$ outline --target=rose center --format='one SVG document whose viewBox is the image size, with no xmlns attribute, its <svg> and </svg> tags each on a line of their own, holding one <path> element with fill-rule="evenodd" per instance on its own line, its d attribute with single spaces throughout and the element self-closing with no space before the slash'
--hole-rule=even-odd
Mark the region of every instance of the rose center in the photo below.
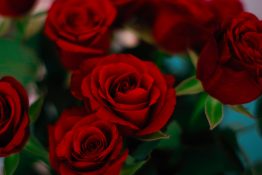
<svg viewBox="0 0 262 175">
<path fill-rule="evenodd" d="M 77 28 L 81 28 L 84 27 L 85 29 L 88 28 L 93 28 L 99 24 L 100 22 L 100 18 L 91 10 L 87 10 L 83 11 L 81 8 L 80 10 L 76 10 L 72 12 L 68 15 L 66 20 L 68 24 L 69 25 Z"/>
<path fill-rule="evenodd" d="M 125 93 L 129 90 L 134 88 L 132 86 L 130 83 L 131 82 L 125 81 L 123 82 L 121 82 L 118 87 L 118 91 Z"/>
<path fill-rule="evenodd" d="M 99 150 L 103 149 L 103 145 L 104 145 L 101 140 L 100 140 L 97 138 L 93 139 L 95 138 L 92 138 L 85 140 L 83 144 L 82 145 L 81 151 L 84 155 L 88 155 L 92 153 L 99 152 Z"/>
<path fill-rule="evenodd" d="M 126 77 L 120 80 L 113 85 L 113 87 L 111 91 L 111 94 L 114 98 L 116 95 L 116 94 L 120 92 L 121 93 L 127 93 L 127 92 L 136 88 L 137 88 L 137 83 L 138 85 L 136 78 L 133 76 L 130 76 Z"/>
</svg>

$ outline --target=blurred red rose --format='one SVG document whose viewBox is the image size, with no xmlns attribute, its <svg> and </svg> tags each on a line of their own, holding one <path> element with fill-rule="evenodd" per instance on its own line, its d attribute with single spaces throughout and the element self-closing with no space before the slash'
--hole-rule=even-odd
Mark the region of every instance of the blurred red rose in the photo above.
<svg viewBox="0 0 262 175">
<path fill-rule="evenodd" d="M 28 112 L 29 104 L 27 94 L 23 87 L 18 81 L 11 77 L 5 77 L 0 80 L 0 157 L 5 157 L 9 155 L 20 151 L 26 142 L 29 135 L 29 121 Z"/>
<path fill-rule="evenodd" d="M 211 38 L 201 53 L 198 65 L 197 75 L 207 92 L 225 104 L 240 104 L 249 102 L 261 95 L 262 91 L 261 81 L 262 73 L 262 22 L 255 16 L 249 13 L 243 12 L 237 17 L 233 19 L 227 25 L 223 25 L 221 29 L 216 33 L 215 37 Z"/>
<path fill-rule="evenodd" d="M 110 36 L 109 28 L 113 22 L 115 18 L 116 14 L 116 10 L 114 6 L 110 0 L 97 0 L 93 1 L 79 0 L 56 0 L 49 11 L 45 27 L 45 32 L 50 39 L 56 43 L 60 50 L 62 62 L 67 68 L 73 69 L 78 67 L 82 60 L 89 57 L 98 56 L 102 55 L 108 52 L 109 46 L 109 34 Z"/>
<path fill-rule="evenodd" d="M 35 4 L 36 0 L 0 0 L 0 15 L 12 17 L 15 17 L 24 15 L 30 11 L 34 4 Z"/>
<path fill-rule="evenodd" d="M 86 61 L 81 65 L 80 70 L 75 71 L 72 76 L 71 87 L 72 93 L 77 97 L 91 104 L 91 108 L 99 113 L 99 116 L 118 124 L 123 133 L 133 135 L 140 136 L 150 134 L 158 131 L 167 123 L 173 112 L 176 101 L 175 91 L 172 86 L 174 82 L 173 77 L 163 75 L 157 67 L 153 63 L 139 60 L 139 59 L 131 55 L 125 54 L 117 54 L 98 59 L 91 59 Z"/>
<path fill-rule="evenodd" d="M 119 175 L 122 166 L 127 157 L 127 151 L 122 152 L 123 146 L 122 138 L 120 135 L 115 125 L 109 122 L 101 120 L 94 114 L 90 114 L 85 116 L 81 109 L 73 108 L 64 111 L 55 125 L 49 127 L 50 160 L 52 167 L 60 174 L 66 175 L 64 174 L 93 175 Z"/>
<path fill-rule="evenodd" d="M 239 15 L 244 10 L 243 5 L 240 0 L 211 0 L 210 3 L 210 7 L 215 15 L 216 19 L 215 20 L 218 24 L 222 22 L 222 23 L 228 20 L 229 20 L 234 17 Z"/>
<path fill-rule="evenodd" d="M 157 44 L 164 49 L 172 53 L 183 52 L 190 48 L 197 49 L 201 48 L 212 32 L 213 25 L 214 19 L 214 15 L 208 4 L 206 0 L 158 0 L 156 4 L 157 12 L 156 10 L 157 15 L 154 23 L 153 30 L 153 36 Z"/>
</svg>

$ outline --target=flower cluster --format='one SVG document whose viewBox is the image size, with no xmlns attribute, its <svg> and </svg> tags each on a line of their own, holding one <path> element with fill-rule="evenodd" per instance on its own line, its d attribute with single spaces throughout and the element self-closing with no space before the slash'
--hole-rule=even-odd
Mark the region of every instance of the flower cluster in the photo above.
<svg viewBox="0 0 262 175">
<path fill-rule="evenodd" d="M 44 34 L 54 43 L 62 64 L 70 73 L 70 91 L 74 99 L 82 105 L 64 109 L 58 120 L 48 126 L 49 146 L 49 155 L 52 168 L 59 174 L 98 175 L 119 175 L 124 164 L 130 152 L 128 139 L 137 139 L 146 138 L 159 133 L 161 129 L 165 128 L 174 114 L 176 103 L 175 77 L 166 73 L 151 61 L 141 59 L 131 54 L 116 52 L 112 47 L 114 32 L 122 28 L 128 28 L 135 32 L 140 39 L 161 51 L 170 54 L 179 54 L 193 51 L 199 56 L 196 67 L 196 77 L 201 84 L 201 88 L 210 95 L 224 104 L 236 105 L 250 102 L 262 95 L 262 21 L 252 14 L 244 11 L 244 8 L 240 0 L 55 0 L 48 12 L 44 27 Z M 26 92 L 20 83 L 13 78 L 8 76 L 0 79 L 0 157 L 6 157 L 21 150 L 29 136 L 29 104 Z M 18 19 L 29 12 L 37 0 L 0 0 L 0 15 Z"/>
<path fill-rule="evenodd" d="M 61 59 L 65 66 L 72 70 L 71 85 L 72 94 L 78 99 L 83 101 L 84 105 L 82 110 L 66 110 L 62 115 L 58 122 L 50 128 L 50 152 L 52 165 L 56 170 L 62 174 L 66 172 L 84 173 L 107 174 L 115 175 L 120 173 L 120 169 L 126 158 L 126 148 L 122 148 L 123 137 L 140 137 L 152 134 L 158 131 L 166 125 L 173 113 L 176 102 L 175 91 L 173 87 L 174 83 L 174 77 L 162 74 L 160 70 L 151 62 L 141 60 L 132 55 L 126 54 L 109 54 L 110 38 L 113 23 L 117 21 L 117 12 L 134 2 L 112 2 L 108 0 L 88 1 L 78 0 L 58 1 L 55 2 L 51 8 L 46 22 L 45 31 L 49 38 L 55 42 L 59 50 Z M 134 6 L 133 10 L 139 9 L 139 6 Z M 131 17 L 127 14 L 125 18 Z M 82 115 L 78 113 L 82 111 Z"/>
<path fill-rule="evenodd" d="M 110 43 L 113 30 L 125 25 L 132 25 L 143 26 L 151 34 L 152 40 L 156 45 L 171 53 L 179 53 L 191 49 L 201 52 L 197 73 L 198 78 L 202 81 L 203 86 L 208 93 L 225 103 L 234 104 L 247 102 L 257 97 L 262 91 L 260 84 L 261 34 L 261 22 L 254 16 L 243 11 L 242 4 L 237 0 L 224 1 L 218 0 L 207 1 L 203 0 L 155 0 L 131 1 L 99 0 L 95 1 L 73 0 L 56 0 L 49 12 L 45 27 L 45 32 L 50 39 L 55 42 L 59 51 L 61 60 L 65 67 L 72 71 L 71 84 L 71 93 L 84 104 L 83 109 L 79 110 L 66 110 L 50 132 L 50 141 L 51 159 L 54 168 L 62 174 L 66 172 L 90 174 L 113 174 L 118 174 L 126 157 L 126 148 L 120 148 L 125 137 L 139 137 L 152 134 L 164 127 L 172 115 L 176 102 L 173 77 L 162 74 L 158 68 L 151 62 L 141 60 L 129 54 L 110 54 Z"/>
</svg>

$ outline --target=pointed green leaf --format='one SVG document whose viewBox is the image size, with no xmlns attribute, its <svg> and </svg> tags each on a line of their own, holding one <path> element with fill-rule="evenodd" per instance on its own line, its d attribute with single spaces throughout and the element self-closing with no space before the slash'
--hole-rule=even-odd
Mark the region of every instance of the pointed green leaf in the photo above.
<svg viewBox="0 0 262 175">
<path fill-rule="evenodd" d="M 174 121 L 168 125 L 166 133 L 169 135 L 170 135 L 170 139 L 160 140 L 160 141 L 157 148 L 159 149 L 166 150 L 171 150 L 177 148 L 181 144 L 180 139 L 181 132 L 182 132 L 180 127 L 177 122 Z"/>
<path fill-rule="evenodd" d="M 198 55 L 196 54 L 197 53 L 192 50 L 188 50 L 188 54 L 191 60 L 191 61 L 195 68 L 197 67 L 198 57 Z"/>
<path fill-rule="evenodd" d="M 46 150 L 41 144 L 34 136 L 30 136 L 30 138 L 27 143 L 24 149 L 24 150 L 37 157 L 41 160 L 45 162 L 46 163 L 50 162 L 49 161 L 49 156 L 47 151 Z"/>
<path fill-rule="evenodd" d="M 24 26 L 24 38 L 26 38 L 26 39 L 31 37 L 35 35 L 40 32 L 44 24 L 47 14 L 47 12 L 41 12 L 43 11 L 39 12 L 28 17 L 28 21 L 27 22 Z"/>
<path fill-rule="evenodd" d="M 44 101 L 44 97 L 43 95 L 39 97 L 30 107 L 29 114 L 31 122 L 35 122 L 39 116 L 42 109 L 42 108 Z"/>
<path fill-rule="evenodd" d="M 26 28 L 29 22 L 30 18 L 30 16 L 28 15 L 26 16 L 21 17 L 23 18 L 17 18 L 15 21 L 16 30 L 15 35 L 16 33 L 16 38 L 19 42 L 20 39 L 20 41 L 24 39 Z"/>
<path fill-rule="evenodd" d="M 223 118 L 223 104 L 222 104 L 217 100 L 216 99 L 209 96 L 206 100 L 205 107 L 205 113 L 210 126 L 211 131 L 213 129 L 220 124 Z"/>
<path fill-rule="evenodd" d="M 27 85 L 27 84 L 36 80 L 38 75 L 37 72 L 40 64 L 39 60 L 34 52 L 20 43 L 12 40 L 0 38 L 0 77 L 8 75 L 13 76 L 20 81 L 23 85 Z"/>
<path fill-rule="evenodd" d="M 230 105 L 228 106 L 232 108 L 230 109 L 234 109 L 233 110 L 246 116 L 254 119 L 255 117 L 242 105 Z"/>
<path fill-rule="evenodd" d="M 148 135 L 141 137 L 137 138 L 140 140 L 145 141 L 154 141 L 164 139 L 169 139 L 169 135 L 166 134 L 160 131 L 157 132 L 149 135 Z"/>
<path fill-rule="evenodd" d="M 133 158 L 130 156 L 128 156 L 126 163 L 123 167 L 121 171 L 120 175 L 134 175 L 148 160 L 141 161 L 135 162 L 134 158 Z"/>
<path fill-rule="evenodd" d="M 176 88 L 176 95 L 179 96 L 186 95 L 190 95 L 197 94 L 203 91 L 203 88 L 201 82 L 197 79 L 196 78 L 194 75 L 193 77 L 191 77 L 181 82 Z"/>
<path fill-rule="evenodd" d="M 0 18 L 0 36 L 2 36 L 6 34 L 8 32 L 11 25 L 11 20 L 7 18 L 1 17 Z"/>
<path fill-rule="evenodd" d="M 205 93 L 202 93 L 197 100 L 196 104 L 194 105 L 194 109 L 192 111 L 192 115 L 190 119 L 189 126 L 192 128 L 196 126 L 196 124 L 202 117 L 201 115 L 205 108 L 206 97 L 207 99 L 208 95 Z"/>
<path fill-rule="evenodd" d="M 143 161 L 136 163 L 132 165 L 122 167 L 124 168 L 122 169 L 120 174 L 123 175 L 134 175 L 146 162 L 147 161 Z"/>
<path fill-rule="evenodd" d="M 157 148 L 158 144 L 159 144 L 159 140 L 155 141 L 149 142 L 144 142 L 139 145 L 133 153 L 131 153 L 132 157 L 136 158 L 135 159 L 135 160 L 140 161 L 147 159 L 155 148 Z"/>
<path fill-rule="evenodd" d="M 20 159 L 19 154 L 14 154 L 10 156 L 5 158 L 4 161 L 4 175 L 13 175 L 15 172 L 18 166 L 19 162 Z"/>
<path fill-rule="evenodd" d="M 159 140 L 155 141 L 149 142 L 143 142 L 137 146 L 137 148 L 129 155 L 121 172 L 121 175 L 133 175 L 138 170 L 150 159 L 150 155 L 152 152 L 157 146 L 159 144 Z"/>
</svg>

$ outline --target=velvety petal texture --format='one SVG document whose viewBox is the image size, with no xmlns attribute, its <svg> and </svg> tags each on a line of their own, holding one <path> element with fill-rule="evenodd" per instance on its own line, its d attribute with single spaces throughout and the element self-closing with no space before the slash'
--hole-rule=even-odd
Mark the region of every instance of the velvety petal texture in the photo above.
<svg viewBox="0 0 262 175">
<path fill-rule="evenodd" d="M 142 61 L 132 55 L 126 54 L 116 54 L 97 59 L 90 59 L 84 62 L 80 67 L 81 68 L 73 73 L 71 84 L 71 88 L 73 95 L 91 105 L 91 109 L 98 112 L 101 118 L 115 122 L 125 134 L 140 136 L 154 133 L 160 130 L 167 122 L 173 113 L 176 102 L 175 89 L 172 87 L 174 82 L 173 78 L 166 78 L 153 63 Z"/>
<path fill-rule="evenodd" d="M 162 0 L 164 1 L 158 0 L 156 4 L 157 8 L 157 14 L 154 25 L 153 30 L 153 35 L 157 44 L 164 49 L 172 53 L 182 52 L 187 50 L 189 48 L 200 48 L 204 43 L 207 39 L 212 31 L 211 29 L 214 16 L 206 1 L 207 0 Z"/>
<path fill-rule="evenodd" d="M 36 1 L 37 0 L 0 0 L 0 15 L 4 16 L 13 17 L 18 17 L 24 15 L 30 11 L 34 5 Z"/>
<path fill-rule="evenodd" d="M 60 51 L 62 62 L 67 68 L 73 69 L 78 67 L 82 60 L 89 57 L 98 56 L 102 55 L 107 53 L 109 48 L 110 30 L 110 26 L 114 21 L 116 14 L 116 10 L 114 6 L 110 0 L 97 0 L 93 1 L 85 0 L 56 0 L 49 11 L 45 27 L 45 32 L 50 39 L 55 42 L 58 47 Z"/>
<path fill-rule="evenodd" d="M 197 76 L 201 81 L 206 91 L 213 96 L 225 104 L 240 104 L 249 102 L 259 97 L 262 93 L 261 79 L 262 57 L 262 22 L 255 16 L 249 13 L 243 12 L 238 16 L 230 20 L 227 24 L 223 24 L 214 37 L 211 38 L 201 53 L 198 65 Z"/>
<path fill-rule="evenodd" d="M 20 151 L 26 142 L 29 135 L 29 119 L 28 112 L 29 104 L 27 94 L 23 87 L 18 81 L 11 77 L 5 77 L 0 80 L 0 157 L 6 157 L 12 154 Z"/>
<path fill-rule="evenodd" d="M 157 45 L 158 45 L 167 51 L 171 53 L 178 53 L 187 51 L 189 49 L 193 49 L 199 52 L 204 46 L 210 37 L 221 23 L 228 20 L 237 15 L 243 11 L 243 6 L 239 0 L 154 0 L 155 4 L 155 9 L 156 13 L 153 28 L 153 36 Z"/>
<path fill-rule="evenodd" d="M 244 9 L 243 5 L 240 0 L 210 0 L 209 3 L 209 5 L 211 9 L 215 16 L 215 21 L 219 22 L 218 23 L 227 21 L 234 17 L 238 15 L 242 12 L 244 11 Z"/>
<path fill-rule="evenodd" d="M 55 124 L 56 125 L 49 126 L 50 160 L 52 167 L 60 174 L 77 175 L 102 175 L 106 174 L 111 175 L 119 175 L 122 166 L 127 157 L 127 150 L 123 150 L 123 142 L 116 126 L 109 122 L 100 119 L 97 114 L 85 114 L 81 108 L 72 108 L 64 111 L 59 119 Z"/>
</svg>

